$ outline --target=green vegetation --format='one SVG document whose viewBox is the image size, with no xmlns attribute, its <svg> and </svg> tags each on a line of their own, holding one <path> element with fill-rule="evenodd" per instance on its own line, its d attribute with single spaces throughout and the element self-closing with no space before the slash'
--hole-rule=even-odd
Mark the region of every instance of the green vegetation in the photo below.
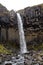
<svg viewBox="0 0 43 65">
<path fill-rule="evenodd" d="M 7 49 L 1 44 L 0 45 L 0 53 L 7 54 L 11 54 L 11 51 Z"/>
<path fill-rule="evenodd" d="M 28 49 L 32 49 L 37 51 L 38 50 L 43 50 L 43 42 L 42 44 L 34 45 L 30 45 L 29 44 Z"/>
<path fill-rule="evenodd" d="M 42 44 L 34 45 L 30 45 L 26 46 L 28 47 L 28 49 L 32 50 L 32 49 L 36 51 L 41 50 L 43 50 L 43 42 Z M 7 48 L 7 47 L 2 44 L 0 44 L 0 53 L 5 54 L 12 54 L 12 51 L 8 49 Z M 10 44 L 6 45 L 11 48 L 13 47 L 13 48 L 17 50 L 18 49 L 19 49 L 17 44 L 17 48 L 16 45 L 8 43 Z"/>
</svg>

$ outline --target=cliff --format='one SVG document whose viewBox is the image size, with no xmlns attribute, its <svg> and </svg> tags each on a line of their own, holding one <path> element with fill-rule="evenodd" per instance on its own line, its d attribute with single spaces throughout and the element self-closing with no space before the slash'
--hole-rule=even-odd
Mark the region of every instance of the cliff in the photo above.
<svg viewBox="0 0 43 65">
<path fill-rule="evenodd" d="M 43 4 L 37 5 L 32 7 L 28 7 L 20 11 L 20 14 L 21 14 L 23 21 L 23 24 L 24 24 L 24 31 L 25 31 L 26 41 L 27 41 L 27 44 L 33 44 L 33 45 L 40 44 L 40 43 L 43 43 Z M 23 11 L 21 12 L 21 11 Z M 22 12 L 24 12 L 22 13 Z"/>
<path fill-rule="evenodd" d="M 33 46 L 39 45 L 39 46 L 43 44 L 43 4 L 37 5 L 38 6 L 28 7 L 23 9 L 23 10 L 20 10 L 16 12 L 20 13 L 21 16 L 22 17 L 22 21 L 23 21 L 23 27 L 24 27 L 25 37 L 26 38 L 26 43 L 27 43 L 27 45 L 30 50 L 30 47 L 32 47 L 33 48 L 32 46 L 33 45 Z M 10 43 L 11 45 L 10 45 L 10 49 L 12 46 L 15 47 L 15 46 L 18 46 L 16 48 L 18 47 L 19 48 L 19 33 L 18 33 L 17 17 L 16 14 L 14 10 L 8 11 L 7 8 L 0 4 L 0 41 L 1 43 L 5 43 L 4 45 L 9 45 L 8 43 Z M 29 46 L 31 46 L 29 47 Z M 6 43 L 7 43 L 7 44 Z M 40 49 L 40 48 L 39 48 Z"/>
</svg>

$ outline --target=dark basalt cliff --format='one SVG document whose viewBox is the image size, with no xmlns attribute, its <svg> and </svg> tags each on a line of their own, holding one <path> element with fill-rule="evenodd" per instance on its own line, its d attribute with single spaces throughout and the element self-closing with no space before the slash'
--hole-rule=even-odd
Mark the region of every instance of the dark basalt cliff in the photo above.
<svg viewBox="0 0 43 65">
<path fill-rule="evenodd" d="M 43 4 L 35 6 L 31 7 L 28 7 L 22 10 L 17 11 L 19 14 L 20 12 L 20 14 L 22 18 L 24 30 L 26 39 L 27 45 L 30 45 L 35 44 L 33 45 L 39 44 L 43 44 Z M 16 44 L 17 46 L 19 42 L 18 26 L 17 23 L 17 18 L 16 14 L 14 10 L 8 11 L 4 6 L 0 4 L 0 42 L 6 42 L 4 41 L 8 42 L 11 41 L 11 42 Z"/>
<path fill-rule="evenodd" d="M 29 44 L 32 45 L 32 44 L 35 45 L 40 44 L 38 45 L 43 44 L 43 4 L 41 4 L 36 6 L 30 7 L 28 7 L 23 10 L 17 12 L 21 12 L 20 13 L 22 17 L 24 27 L 25 35 L 27 43 L 28 46 Z"/>
</svg>

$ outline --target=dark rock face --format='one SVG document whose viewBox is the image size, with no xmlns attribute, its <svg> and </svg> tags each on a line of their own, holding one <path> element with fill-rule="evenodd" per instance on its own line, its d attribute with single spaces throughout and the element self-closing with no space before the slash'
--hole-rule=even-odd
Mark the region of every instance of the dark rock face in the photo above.
<svg viewBox="0 0 43 65">
<path fill-rule="evenodd" d="M 16 12 L 19 12 L 22 18 L 24 30 L 26 39 L 27 45 L 30 44 L 34 44 L 32 43 L 36 44 L 39 43 L 43 43 L 43 5 L 42 7 L 43 4 L 41 5 L 30 7 L 28 7 L 22 10 Z M 11 10 L 10 13 L 5 7 L 0 4 L 0 41 L 2 41 L 2 37 L 5 41 L 8 40 L 6 41 L 11 40 L 15 40 L 16 38 L 16 41 L 20 39 L 17 37 L 19 37 L 18 30 L 17 20 L 17 16 L 15 12 L 16 11 Z M 4 28 L 4 32 L 3 30 Z M 2 31 L 1 32 L 1 30 L 2 30 Z"/>
<path fill-rule="evenodd" d="M 5 7 L 1 4 L 0 5 L 0 11 L 1 13 L 8 12 L 7 8 Z"/>
<path fill-rule="evenodd" d="M 9 32 L 9 28 L 11 28 L 11 30 L 10 30 L 11 32 L 13 27 L 13 33 L 15 28 L 16 30 L 17 26 L 17 19 L 16 14 L 13 10 L 9 12 L 4 6 L 0 4 L 0 33 L 1 31 L 0 36 L 0 41 L 6 40 L 7 42 L 9 40 L 9 36 L 8 38 Z M 13 34 L 12 31 L 11 33 Z M 4 29 L 4 30 L 3 31 L 3 29 Z M 14 35 L 15 35 L 15 34 L 14 33 Z M 11 40 L 11 37 L 10 38 Z M 5 40 L 5 38 L 6 38 L 6 39 Z"/>
<path fill-rule="evenodd" d="M 24 12 L 24 17 L 25 15 L 24 21 L 25 19 L 24 24 L 26 23 L 26 28 L 27 28 L 31 31 L 35 32 L 41 30 L 43 31 L 43 25 L 42 27 L 43 23 L 42 21 L 43 15 L 42 17 L 43 14 L 41 10 L 41 6 L 36 6 L 34 7 L 26 8 Z"/>
<path fill-rule="evenodd" d="M 41 5 L 30 7 L 28 7 L 24 9 L 24 13 L 22 15 L 22 11 L 21 14 L 20 12 L 23 22 L 25 34 L 27 45 L 27 47 L 30 43 L 30 45 L 34 44 L 33 45 L 41 44 L 42 43 L 43 45 L 43 5 L 42 7 L 43 4 Z"/>
<path fill-rule="evenodd" d="M 17 16 L 14 10 L 12 10 L 9 12 L 10 18 L 10 22 L 15 29 L 17 28 Z"/>
</svg>

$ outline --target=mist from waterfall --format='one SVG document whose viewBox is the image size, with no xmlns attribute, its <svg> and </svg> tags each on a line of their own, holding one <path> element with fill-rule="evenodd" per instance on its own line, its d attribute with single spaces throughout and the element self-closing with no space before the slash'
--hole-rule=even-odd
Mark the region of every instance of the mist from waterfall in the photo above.
<svg viewBox="0 0 43 65">
<path fill-rule="evenodd" d="M 21 17 L 19 13 L 17 13 L 17 17 L 18 25 L 19 34 L 20 40 L 20 48 L 21 54 L 28 52 L 27 51 L 26 43 L 24 33 L 23 27 L 23 23 Z"/>
</svg>

